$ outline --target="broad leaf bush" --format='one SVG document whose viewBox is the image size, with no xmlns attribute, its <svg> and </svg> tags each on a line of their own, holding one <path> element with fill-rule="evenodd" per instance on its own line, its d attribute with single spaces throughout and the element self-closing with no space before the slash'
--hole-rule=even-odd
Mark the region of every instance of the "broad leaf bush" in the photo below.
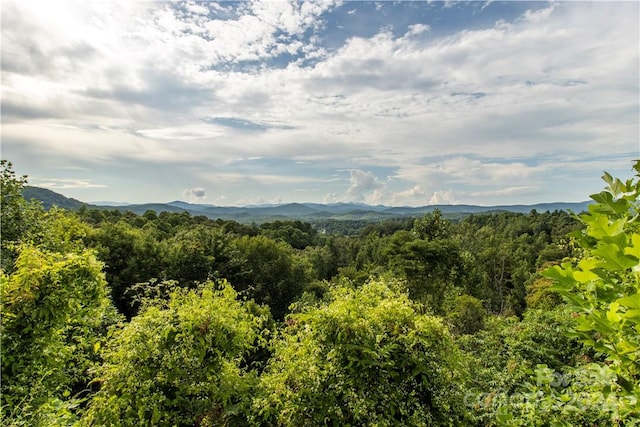
<svg viewBox="0 0 640 427">
<path fill-rule="evenodd" d="M 7 425 L 52 425 L 42 420 L 52 417 L 56 418 L 79 404 L 71 399 L 86 386 L 87 370 L 100 362 L 94 350 L 105 341 L 107 326 L 116 322 L 118 317 L 109 300 L 107 285 L 102 272 L 102 265 L 90 251 L 64 254 L 44 251 L 32 246 L 22 246 L 12 273 L 8 276 L 3 274 L 0 281 L 0 293 L 2 301 L 2 347 L 2 416 Z"/>
<path fill-rule="evenodd" d="M 551 289 L 559 293 L 573 312 L 574 322 L 568 331 L 569 335 L 577 338 L 594 353 L 597 361 L 559 373 L 544 364 L 537 366 L 535 381 L 530 380 L 525 384 L 521 401 L 511 401 L 502 406 L 500 419 L 502 425 L 640 425 L 640 227 L 638 219 L 640 214 L 640 160 L 634 164 L 635 177 L 624 182 L 606 173 L 603 178 L 607 185 L 604 191 L 590 196 L 594 201 L 585 212 L 577 216 L 585 227 L 571 236 L 582 250 L 581 256 L 548 269 L 543 274 L 554 282 Z M 563 381 L 550 381 L 553 376 L 563 378 Z"/>
<path fill-rule="evenodd" d="M 105 363 L 97 373 L 95 381 L 101 384 L 101 389 L 93 399 L 83 420 L 84 425 L 107 426 L 155 426 L 196 425 L 203 426 L 243 424 L 242 417 L 250 403 L 251 390 L 256 381 L 256 374 L 245 361 L 263 340 L 263 329 L 269 318 L 268 310 L 257 306 L 251 302 L 244 303 L 237 300 L 237 294 L 227 282 L 216 285 L 209 283 L 198 290 L 175 290 L 166 304 L 148 305 L 122 329 L 115 332 L 104 353 Z"/>
<path fill-rule="evenodd" d="M 565 367 L 562 372 L 550 368 L 543 364 L 537 366 L 530 378 L 514 394 L 497 396 L 491 403 L 495 411 L 494 415 L 498 425 L 526 427 L 533 426 L 638 426 L 638 418 L 629 411 L 630 406 L 634 406 L 634 399 L 616 384 L 617 376 L 608 366 L 597 363 L 590 363 L 576 367 Z"/>
<path fill-rule="evenodd" d="M 466 362 L 451 335 L 440 319 L 419 313 L 420 308 L 396 285 L 374 280 L 357 289 L 340 286 L 331 289 L 327 295 L 328 303 L 309 307 L 287 317 L 286 327 L 273 346 L 274 354 L 260 380 L 260 387 L 254 402 L 254 413 L 251 421 L 255 424 L 290 426 L 297 425 L 465 425 L 466 413 L 463 402 L 464 383 L 467 373 Z"/>
<path fill-rule="evenodd" d="M 530 379 L 538 365 L 544 365 L 563 372 L 570 367 L 583 363 L 588 360 L 588 356 L 576 338 L 567 336 L 566 332 L 572 323 L 571 315 L 563 305 L 553 310 L 527 310 L 521 320 L 516 317 L 488 316 L 485 321 L 485 328 L 472 335 L 464 335 L 458 338 L 462 348 L 472 355 L 471 369 L 474 374 L 470 382 L 465 400 L 476 417 L 477 425 L 490 426 L 498 424 L 498 415 L 504 412 L 507 405 L 527 392 L 524 387 Z"/>
<path fill-rule="evenodd" d="M 640 321 L 640 227 L 638 219 L 640 212 L 640 161 L 635 166 L 638 175 L 635 180 L 629 180 L 625 183 L 605 173 L 604 179 L 608 184 L 604 192 L 591 196 L 596 203 L 589 207 L 589 211 L 579 216 L 586 228 L 574 237 L 584 251 L 584 256 L 576 263 L 567 262 L 546 271 L 546 276 L 556 281 L 554 289 L 564 297 L 577 313 L 575 332 L 586 344 L 606 356 L 612 368 L 617 374 L 620 385 L 630 392 L 638 393 L 640 376 L 640 336 L 638 326 Z"/>
</svg>

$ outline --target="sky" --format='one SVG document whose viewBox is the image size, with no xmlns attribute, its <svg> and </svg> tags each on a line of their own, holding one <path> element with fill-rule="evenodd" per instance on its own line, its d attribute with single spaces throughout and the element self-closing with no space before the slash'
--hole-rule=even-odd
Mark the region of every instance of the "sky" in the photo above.
<svg viewBox="0 0 640 427">
<path fill-rule="evenodd" d="M 288 1 L 65 1 L 1 1 L 1 157 L 12 162 L 17 173 L 28 175 L 30 185 L 41 186 L 85 202 L 108 201 L 136 203 L 180 201 L 218 205 L 245 205 L 302 202 L 352 202 L 398 206 L 441 204 L 501 205 L 584 201 L 605 186 L 600 178 L 604 170 L 620 178 L 631 178 L 633 160 L 640 157 L 640 2 L 594 2 L 448 1 L 444 2 Z"/>
</svg>

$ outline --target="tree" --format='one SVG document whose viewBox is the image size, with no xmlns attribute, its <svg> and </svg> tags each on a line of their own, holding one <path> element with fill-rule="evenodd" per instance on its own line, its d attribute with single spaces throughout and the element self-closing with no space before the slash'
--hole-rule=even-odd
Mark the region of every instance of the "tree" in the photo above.
<svg viewBox="0 0 640 427">
<path fill-rule="evenodd" d="M 391 237 L 387 250 L 390 270 L 394 272 L 400 277 L 406 280 L 410 296 L 415 300 L 426 303 L 437 312 L 440 312 L 445 296 L 449 290 L 455 286 L 458 275 L 462 273 L 461 267 L 463 263 L 458 246 L 454 241 L 442 238 L 428 240 L 417 237 L 415 233 L 404 231 L 398 231 Z"/>
<path fill-rule="evenodd" d="M 590 196 L 595 202 L 588 207 L 588 211 L 576 216 L 584 227 L 571 235 L 581 250 L 575 258 L 545 270 L 542 274 L 555 283 L 550 289 L 560 294 L 567 303 L 566 308 L 572 313 L 571 322 L 564 330 L 565 335 L 581 341 L 593 361 L 575 366 L 560 366 L 544 362 L 537 365 L 534 378 L 525 379 L 520 389 L 520 399 L 500 402 L 495 419 L 502 425 L 514 426 L 547 425 L 637 425 L 640 418 L 640 278 L 640 227 L 638 220 L 640 213 L 640 160 L 634 164 L 635 177 L 624 182 L 606 173 L 603 178 L 607 184 L 604 191 Z M 543 353 L 553 355 L 549 350 Z"/>
<path fill-rule="evenodd" d="M 296 249 L 303 249 L 314 244 L 317 239 L 318 234 L 311 224 L 302 222 L 297 220 L 295 221 L 277 221 L 270 223 L 261 224 L 261 230 L 262 234 L 275 240 L 281 240 L 287 243 L 292 247 Z"/>
<path fill-rule="evenodd" d="M 22 197 L 22 192 L 27 183 L 27 175 L 17 177 L 13 169 L 12 163 L 6 160 L 0 160 L 0 231 L 1 235 L 0 244 L 0 267 L 6 271 L 10 271 L 17 256 L 17 247 L 20 242 L 29 240 L 29 232 L 35 225 L 37 215 L 40 210 L 38 204 L 34 202 L 29 203 Z"/>
<path fill-rule="evenodd" d="M 591 196 L 595 203 L 589 206 L 588 211 L 577 216 L 585 227 L 572 236 L 583 250 L 582 256 L 575 262 L 566 262 L 545 271 L 545 276 L 555 281 L 554 289 L 563 297 L 576 313 L 574 332 L 585 345 L 606 356 L 607 366 L 615 375 L 618 392 L 630 398 L 619 410 L 618 418 L 611 421 L 618 422 L 640 416 L 640 225 L 638 220 L 640 213 L 640 160 L 634 166 L 636 177 L 623 182 L 605 172 L 603 179 L 607 184 L 604 191 Z M 601 391 L 605 396 L 612 391 L 609 385 Z"/>
<path fill-rule="evenodd" d="M 25 201 L 22 195 L 22 191 L 27 182 L 27 176 L 16 177 L 12 163 L 6 160 L 0 160 L 0 189 L 1 201 L 0 210 L 1 228 L 3 237 L 3 241 L 15 241 L 20 237 L 22 225 L 21 222 Z"/>
<path fill-rule="evenodd" d="M 243 293 L 247 298 L 254 299 L 257 303 L 268 305 L 275 319 L 282 320 L 287 312 L 290 304 L 304 291 L 305 287 L 310 281 L 310 273 L 311 267 L 305 259 L 295 254 L 291 247 L 283 242 L 277 242 L 264 236 L 244 236 L 233 241 L 234 246 L 241 260 L 241 271 L 236 275 L 228 275 L 227 277 L 235 289 Z"/>
<path fill-rule="evenodd" d="M 215 285 L 210 282 L 197 290 L 178 289 L 173 292 L 168 302 L 148 305 L 122 329 L 116 332 L 104 351 L 105 364 L 99 370 L 95 379 L 102 387 L 91 402 L 83 421 L 87 425 L 109 426 L 113 425 L 146 426 L 211 426 L 244 425 L 243 419 L 257 375 L 244 362 L 262 341 L 262 332 L 269 317 L 266 309 L 238 301 L 236 293 L 226 281 Z"/>
<path fill-rule="evenodd" d="M 108 297 L 108 291 L 101 264 L 89 250 L 76 253 L 61 253 L 45 251 L 32 246 L 21 246 L 14 270 L 9 276 L 2 275 L 0 283 L 0 294 L 2 301 L 2 346 L 2 417 L 10 423 L 33 425 L 50 425 L 51 420 L 65 414 L 70 416 L 69 408 L 77 404 L 70 398 L 87 386 L 87 370 L 98 362 L 95 351 L 104 341 L 107 326 L 116 322 L 118 318 Z"/>
<path fill-rule="evenodd" d="M 239 260 L 235 251 L 230 243 L 230 239 L 217 228 L 203 225 L 198 225 L 181 230 L 173 237 L 167 241 L 168 247 L 168 257 L 169 261 L 166 273 L 167 277 L 177 280 L 184 286 L 194 286 L 209 279 L 229 278 L 239 270 Z"/>
<path fill-rule="evenodd" d="M 553 309 L 528 309 L 522 318 L 491 315 L 485 318 L 484 328 L 471 335 L 461 335 L 458 340 L 462 348 L 473 356 L 471 368 L 474 374 L 468 385 L 469 391 L 467 402 L 474 410 L 478 425 L 487 426 L 508 425 L 517 417 L 511 416 L 511 421 L 505 422 L 515 405 L 534 405 L 538 397 L 529 393 L 528 382 L 537 366 L 546 366 L 557 371 L 558 384 L 562 382 L 570 370 L 588 360 L 594 355 L 586 352 L 576 338 L 567 336 L 566 332 L 572 322 L 571 313 L 562 305 Z M 541 416 L 537 419 L 522 419 L 522 424 L 514 425 L 547 425 L 548 417 Z M 598 425 L 577 423 L 576 425 Z"/>
<path fill-rule="evenodd" d="M 573 255 L 574 246 L 567 240 L 567 233 L 580 229 L 580 223 L 564 211 L 553 212 L 533 212 L 528 215 L 508 212 L 471 215 L 458 223 L 452 224 L 451 237 L 459 246 L 464 264 L 462 268 L 464 275 L 459 278 L 459 286 L 468 294 L 483 300 L 490 312 L 521 316 L 526 308 L 527 285 L 531 283 L 545 262 L 558 262 L 565 258 Z"/>
<path fill-rule="evenodd" d="M 379 281 L 372 281 L 357 289 L 341 286 L 330 289 L 326 304 L 303 307 L 300 312 L 287 316 L 285 329 L 272 346 L 274 354 L 260 380 L 260 386 L 253 404 L 254 412 L 250 421 L 255 424 L 290 426 L 295 425 L 465 425 L 466 415 L 462 397 L 466 372 L 465 361 L 448 330 L 437 317 L 418 314 L 420 310 L 396 284 Z"/>
<path fill-rule="evenodd" d="M 451 301 L 446 304 L 445 317 L 456 333 L 463 334 L 473 334 L 484 328 L 484 319 L 486 315 L 486 311 L 483 306 L 481 301 L 474 297 L 466 294 L 457 296 Z"/>
<path fill-rule="evenodd" d="M 450 230 L 451 226 L 450 222 L 444 219 L 440 210 L 436 208 L 431 214 L 427 214 L 422 218 L 414 220 L 413 232 L 421 239 L 429 240 L 440 239 L 447 239 L 450 235 Z"/>
<path fill-rule="evenodd" d="M 130 319 L 135 313 L 132 303 L 136 296 L 129 291 L 138 283 L 142 283 L 154 278 L 162 278 L 167 261 L 164 255 L 164 245 L 157 241 L 150 232 L 138 229 L 121 220 L 113 224 L 105 224 L 88 235 L 87 240 L 90 246 L 95 247 L 99 258 L 105 263 L 105 271 L 107 280 L 111 289 L 111 293 L 114 303 L 120 312 Z"/>
</svg>

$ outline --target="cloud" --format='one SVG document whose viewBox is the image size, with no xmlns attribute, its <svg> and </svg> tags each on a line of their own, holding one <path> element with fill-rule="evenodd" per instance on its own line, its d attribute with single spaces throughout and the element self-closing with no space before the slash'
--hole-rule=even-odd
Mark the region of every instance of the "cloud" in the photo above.
<svg viewBox="0 0 640 427">
<path fill-rule="evenodd" d="M 249 184 L 255 187 L 259 187 L 279 185 L 286 185 L 286 186 L 320 182 L 317 178 L 299 175 L 271 174 L 250 173 L 230 172 L 205 172 L 199 175 L 214 183 L 221 188 L 227 185 Z"/>
<path fill-rule="evenodd" d="M 281 204 L 285 201 L 281 196 L 277 195 L 271 198 L 263 197 L 245 197 L 235 200 L 232 205 L 235 206 L 244 206 L 267 205 L 276 205 Z"/>
<path fill-rule="evenodd" d="M 367 5 L 358 5 L 358 14 L 346 15 L 353 5 L 336 2 L 171 2 L 74 2 L 52 3 L 8 1 L 2 5 L 2 71 L 3 151 L 42 169 L 41 176 L 55 176 L 41 159 L 55 159 L 55 164 L 95 164 L 132 170 L 142 162 L 152 166 L 183 167 L 192 174 L 186 178 L 170 172 L 178 195 L 195 177 L 209 189 L 222 177 L 234 185 L 225 196 L 239 199 L 263 181 L 275 187 L 270 199 L 299 184 L 323 186 L 317 197 L 403 204 L 448 197 L 464 202 L 483 198 L 544 197 L 545 191 L 565 191 L 571 194 L 590 194 L 582 186 L 558 184 L 558 177 L 576 176 L 585 167 L 599 171 L 638 153 L 638 4 L 566 2 L 549 4 L 493 4 L 482 12 L 479 5 L 460 3 L 449 9 L 438 3 L 378 3 L 369 7 L 371 13 L 406 12 L 393 28 L 347 26 L 340 32 L 335 26 L 367 15 Z M 287 159 L 290 163 L 269 165 L 259 170 L 239 168 L 234 159 L 253 157 Z M 433 16 L 464 12 L 474 10 L 471 25 L 442 25 Z M 316 174 L 305 182 L 303 171 L 290 169 L 296 161 L 308 161 Z M 523 12 L 495 22 L 485 19 L 503 7 Z M 327 180 L 337 169 L 352 170 L 349 183 Z M 509 193 L 506 189 L 527 187 L 531 190 Z M 383 167 L 392 171 L 387 175 L 377 172 Z M 150 185 L 158 175 L 148 173 Z"/>
<path fill-rule="evenodd" d="M 200 105 L 216 97 L 207 88 L 196 83 L 186 81 L 180 76 L 168 70 L 159 70 L 152 68 L 138 69 L 138 77 L 141 81 L 134 84 L 128 83 L 117 84 L 109 88 L 87 88 L 84 92 L 88 97 L 100 100 L 111 100 L 127 104 L 135 104 L 155 110 L 170 111 L 188 111 L 191 107 Z"/>
<path fill-rule="evenodd" d="M 57 190 L 78 189 L 101 188 L 106 188 L 106 185 L 93 183 L 91 179 L 63 178 L 49 178 L 33 177 L 29 179 L 29 183 L 36 186 Z"/>
<path fill-rule="evenodd" d="M 453 190 L 449 190 L 445 191 L 440 190 L 435 192 L 434 192 L 428 203 L 429 205 L 446 204 L 453 204 L 458 203 L 455 196 Z"/>
<path fill-rule="evenodd" d="M 408 30 L 405 36 L 405 37 L 410 36 L 415 36 L 427 32 L 432 28 L 428 25 L 422 24 L 413 24 L 408 27 Z"/>
<path fill-rule="evenodd" d="M 151 129 L 141 129 L 135 130 L 135 133 L 149 138 L 169 140 L 188 140 L 214 138 L 225 134 L 220 129 L 212 126 L 201 125 L 195 124 L 197 125 L 187 125 L 178 127 L 174 127 Z"/>
<path fill-rule="evenodd" d="M 534 191 L 539 190 L 539 186 L 517 186 L 513 187 L 509 187 L 501 188 L 496 190 L 484 191 L 480 191 L 471 193 L 471 197 L 481 198 L 501 196 L 505 196 L 520 195 L 530 193 Z"/>
<path fill-rule="evenodd" d="M 550 6 L 544 9 L 534 10 L 527 10 L 523 15 L 521 19 L 532 23 L 540 23 L 548 20 L 552 14 L 555 8 L 555 4 L 551 2 Z"/>
<path fill-rule="evenodd" d="M 335 203 L 339 201 L 339 199 L 337 193 L 328 193 L 324 196 L 323 201 L 323 203 L 327 203 L 327 204 L 331 203 Z"/>
<path fill-rule="evenodd" d="M 420 182 L 429 187 L 435 183 L 448 185 L 464 183 L 469 186 L 504 185 L 508 183 L 512 184 L 517 182 L 526 183 L 548 171 L 549 166 L 545 164 L 541 165 L 528 165 L 522 162 L 504 160 L 499 162 L 494 159 L 455 156 L 436 159 L 425 159 L 422 164 L 409 165 L 399 168 L 394 177 L 408 181 Z"/>
<path fill-rule="evenodd" d="M 376 203 L 380 201 L 385 184 L 379 181 L 371 172 L 367 172 L 360 170 L 350 170 L 350 185 L 343 199 L 350 202 L 359 202 Z"/>
<path fill-rule="evenodd" d="M 251 122 L 253 121 L 240 118 L 228 117 L 214 117 L 210 118 L 204 118 L 202 121 L 225 127 L 231 128 L 235 130 L 252 132 L 259 131 L 265 131 L 271 129 L 278 129 L 282 130 L 293 129 L 293 127 L 291 126 L 276 124 Z"/>
<path fill-rule="evenodd" d="M 192 187 L 194 188 L 189 188 L 184 190 L 183 195 L 189 199 L 193 200 L 198 201 L 204 200 L 206 197 L 206 192 L 204 188 L 198 187 Z"/>
</svg>

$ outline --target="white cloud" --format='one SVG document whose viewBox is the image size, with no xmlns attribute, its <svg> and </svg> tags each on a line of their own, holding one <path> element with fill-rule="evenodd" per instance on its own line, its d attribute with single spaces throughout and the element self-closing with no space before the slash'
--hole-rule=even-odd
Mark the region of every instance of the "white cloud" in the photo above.
<svg viewBox="0 0 640 427">
<path fill-rule="evenodd" d="M 324 196 L 323 201 L 323 203 L 334 203 L 338 202 L 339 199 L 337 194 L 335 193 L 328 193 Z"/>
<path fill-rule="evenodd" d="M 413 24 L 408 27 L 408 30 L 405 36 L 413 36 L 417 35 L 422 34 L 429 31 L 432 28 L 428 25 L 422 24 Z"/>
<path fill-rule="evenodd" d="M 331 199 L 343 199 L 403 204 L 448 197 L 461 202 L 480 197 L 507 197 L 524 193 L 506 191 L 510 188 L 532 189 L 527 197 L 543 197 L 545 189 L 555 188 L 553 179 L 568 170 L 579 172 L 576 162 L 594 169 L 596 176 L 613 161 L 638 150 L 638 5 L 634 3 L 555 3 L 543 9 L 528 11 L 516 20 L 436 38 L 427 24 L 414 24 L 400 37 L 385 29 L 370 37 L 354 35 L 332 50 L 321 46 L 326 13 L 337 7 L 336 3 L 258 2 L 240 4 L 236 16 L 230 12 L 232 5 L 201 2 L 163 4 L 144 2 L 3 2 L 3 61 L 2 66 L 3 150 L 26 159 L 36 156 L 112 164 L 139 162 L 161 165 L 189 164 L 198 170 L 208 170 L 207 187 L 220 178 L 234 184 L 232 197 L 258 183 L 281 186 L 320 181 L 272 170 L 255 171 L 254 178 L 228 168 L 234 159 L 256 157 L 315 162 L 353 171 L 347 192 L 333 184 L 319 192 Z M 263 126 L 250 133 L 201 121 L 202 117 L 232 117 Z M 393 187 L 367 171 L 382 167 L 393 170 Z M 307 55 L 275 67 L 270 63 L 284 54 Z M 232 16 L 223 21 L 209 16 Z M 180 183 L 178 192 L 191 184 Z"/>
<path fill-rule="evenodd" d="M 136 133 L 149 138 L 176 140 L 187 140 L 213 138 L 223 135 L 223 131 L 216 127 L 203 125 L 188 125 L 180 127 L 175 127 L 152 129 L 140 129 L 135 131 Z"/>
<path fill-rule="evenodd" d="M 80 189 L 99 188 L 106 188 L 106 185 L 93 183 L 91 179 L 63 178 L 51 178 L 33 177 L 28 179 L 31 186 L 32 185 L 42 187 L 54 190 Z"/>
<path fill-rule="evenodd" d="M 380 202 L 383 195 L 382 191 L 386 185 L 378 180 L 373 173 L 360 170 L 350 170 L 350 185 L 343 199 L 344 201 L 357 202 L 365 202 L 374 204 Z"/>
<path fill-rule="evenodd" d="M 522 17 L 522 20 L 537 24 L 548 20 L 553 12 L 555 8 L 555 4 L 551 3 L 548 8 L 543 9 L 535 10 L 527 10 Z"/>
<path fill-rule="evenodd" d="M 451 185 L 463 183 L 468 186 L 479 186 L 494 185 L 501 186 L 516 183 L 524 183 L 539 179 L 549 170 L 549 165 L 537 166 L 529 166 L 521 162 L 497 162 L 485 159 L 476 159 L 465 157 L 451 157 L 422 164 L 416 164 L 400 167 L 394 177 L 410 182 L 421 182 L 424 188 L 431 188 L 435 185 Z"/>
<path fill-rule="evenodd" d="M 200 187 L 192 187 L 194 188 L 189 188 L 184 190 L 183 195 L 189 199 L 191 200 L 200 201 L 204 200 L 206 197 L 206 191 L 204 188 Z"/>
<path fill-rule="evenodd" d="M 292 175 L 265 174 L 255 173 L 222 172 L 202 172 L 199 176 L 204 179 L 213 183 L 220 188 L 227 186 L 242 184 L 254 186 L 254 188 L 261 187 L 281 185 L 294 185 L 320 182 L 318 179 L 306 176 Z"/>
<path fill-rule="evenodd" d="M 445 191 L 440 190 L 435 192 L 434 192 L 428 203 L 429 205 L 446 204 L 453 204 L 458 203 L 455 196 L 453 190 L 449 190 Z"/>
<path fill-rule="evenodd" d="M 284 198 L 278 195 L 270 198 L 266 197 L 243 197 L 235 200 L 230 206 L 244 206 L 267 205 L 276 205 L 284 203 Z"/>
<path fill-rule="evenodd" d="M 539 190 L 539 186 L 517 186 L 515 187 L 509 187 L 501 188 L 496 190 L 472 192 L 470 195 L 475 198 L 497 197 L 519 195 L 530 193 L 534 191 Z"/>
</svg>

